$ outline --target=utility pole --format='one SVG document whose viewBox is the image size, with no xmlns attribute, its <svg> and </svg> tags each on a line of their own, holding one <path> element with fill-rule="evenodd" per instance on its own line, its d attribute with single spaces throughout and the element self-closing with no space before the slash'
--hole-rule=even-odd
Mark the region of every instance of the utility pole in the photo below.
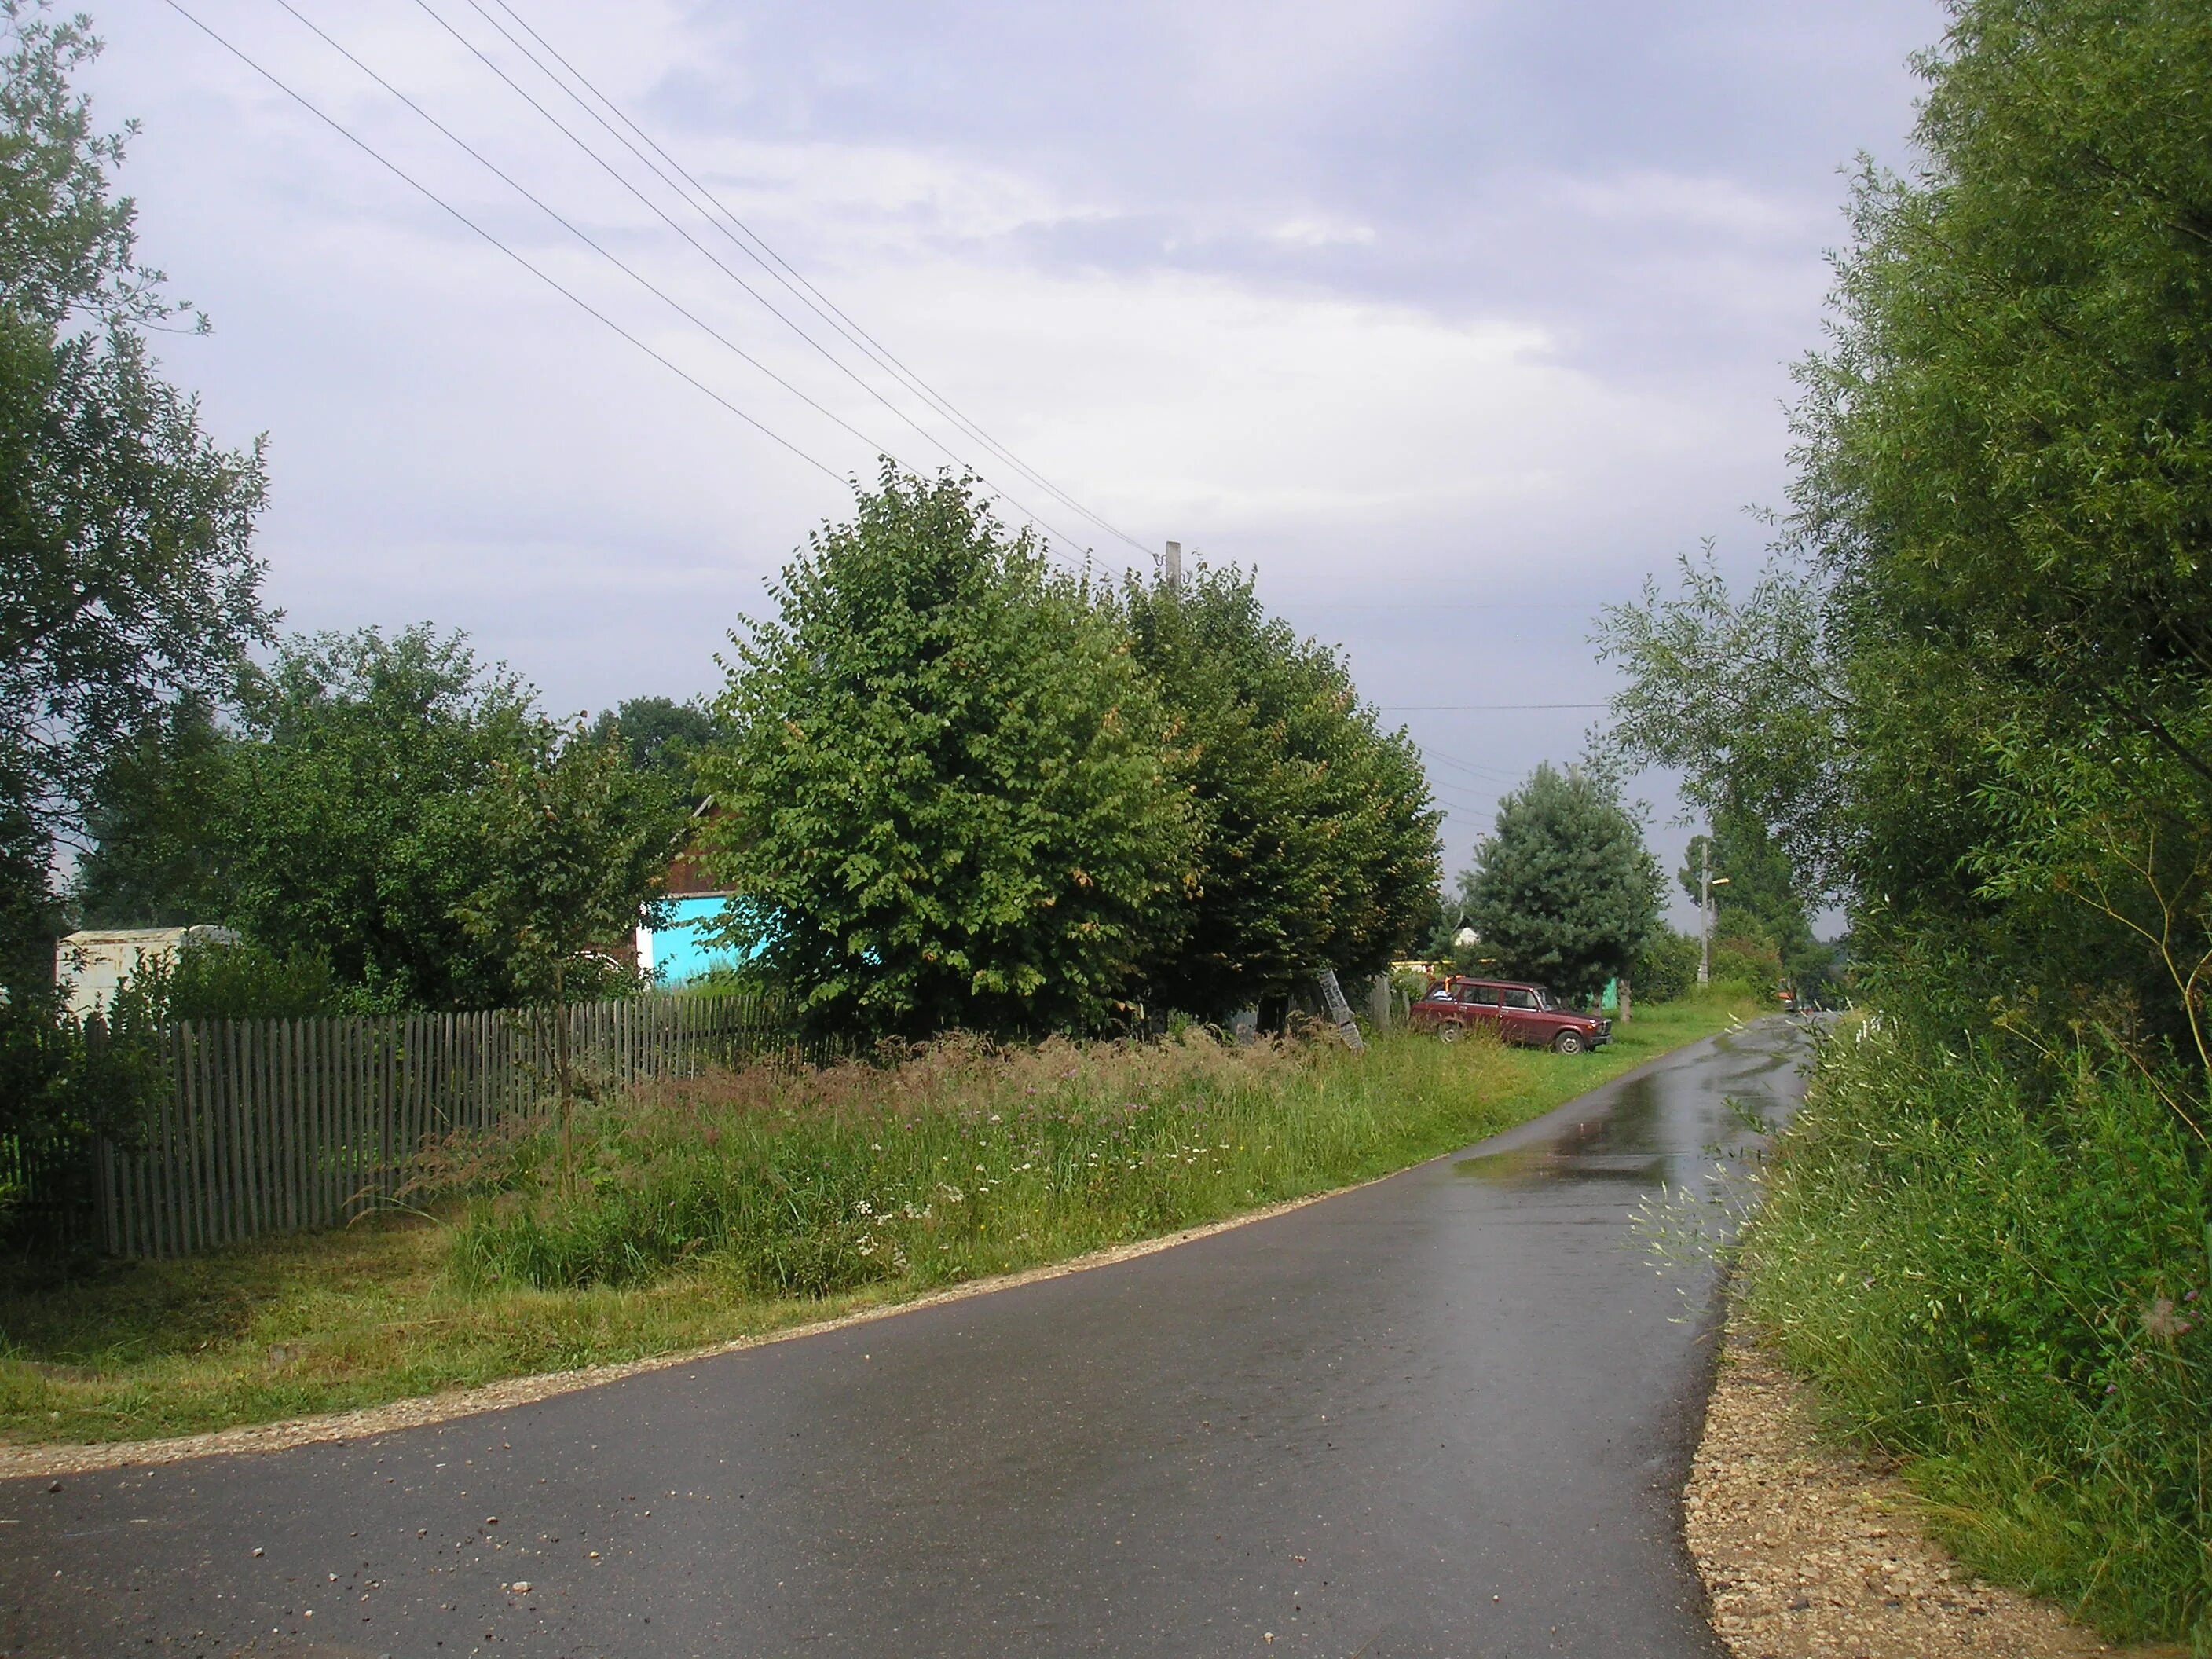
<svg viewBox="0 0 2212 1659">
<path fill-rule="evenodd" d="M 1714 877 L 1711 870 L 1711 836 L 1709 833 L 1700 839 L 1700 890 L 1701 954 L 1698 979 L 1699 987 L 1709 986 L 1711 981 L 1711 950 L 1712 927 L 1711 892 L 1714 886 L 1729 884 L 1727 876 Z"/>
<path fill-rule="evenodd" d="M 1182 573 L 1181 544 L 1179 541 L 1166 541 L 1162 567 L 1162 573 L 1164 585 L 1170 589 L 1179 589 Z"/>
</svg>

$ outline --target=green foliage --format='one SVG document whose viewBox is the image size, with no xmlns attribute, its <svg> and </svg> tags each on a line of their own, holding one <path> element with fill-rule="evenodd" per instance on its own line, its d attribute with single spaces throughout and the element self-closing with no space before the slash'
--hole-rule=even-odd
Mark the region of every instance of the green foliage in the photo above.
<svg viewBox="0 0 2212 1659">
<path fill-rule="evenodd" d="M 538 881 L 587 921 L 601 949 L 625 940 L 634 921 L 610 923 L 604 906 L 580 905 L 571 856 L 593 836 L 610 836 L 616 862 L 644 863 L 642 824 L 664 822 L 676 788 L 665 775 L 631 771 L 620 742 L 567 742 L 536 712 L 532 691 L 502 666 L 483 665 L 461 636 L 418 626 L 388 637 L 374 629 L 287 640 L 270 666 L 245 672 L 227 722 L 190 703 L 111 756 L 91 819 L 100 840 L 82 866 L 77 896 L 86 914 L 127 925 L 172 921 L 228 922 L 286 961 L 323 960 L 349 1004 L 368 1008 L 508 1006 L 542 994 L 542 958 L 514 932 L 522 884 Z M 525 829 L 525 793 L 577 784 L 580 794 L 529 800 L 581 814 L 581 822 Z M 519 873 L 510 860 L 542 854 L 551 862 L 536 873 Z M 648 896 L 641 875 L 629 914 Z M 487 926 L 471 921 L 477 912 L 503 918 Z"/>
<path fill-rule="evenodd" d="M 1546 763 L 1501 803 L 1495 832 L 1478 846 L 1474 865 L 1461 878 L 1462 908 L 1500 974 L 1542 982 L 1573 1000 L 1595 997 L 1609 978 L 1631 970 L 1660 924 L 1662 874 L 1610 782 L 1582 769 L 1560 771 Z"/>
<path fill-rule="evenodd" d="M 1785 977 L 1808 995 L 1818 994 L 1832 977 L 1837 951 L 1815 939 L 1808 910 L 1787 853 L 1759 817 L 1733 804 L 1725 804 L 1715 812 L 1713 834 L 1692 836 L 1678 876 L 1683 892 L 1696 900 L 1703 890 L 1703 861 L 1710 856 L 1711 875 L 1727 881 L 1711 889 L 1717 977 L 1722 951 L 1730 957 L 1730 975 L 1763 994 Z"/>
<path fill-rule="evenodd" d="M 1753 1312 L 1821 1382 L 1823 1401 L 1850 1428 L 1914 1460 L 1908 1470 L 1949 1539 L 1977 1568 L 2063 1599 L 2112 1636 L 2212 1638 L 2212 1498 L 2203 1484 L 2212 1438 L 2205 1411 L 2212 1344 L 2204 1310 L 2212 1283 L 2212 1199 L 2197 1143 L 2151 1082 L 2092 1051 L 2069 1050 L 2042 1077 L 1984 1042 L 1965 1054 L 1936 1047 L 1920 1031 L 1866 1022 L 1826 1046 L 1747 1247 Z"/>
<path fill-rule="evenodd" d="M 1699 939 L 1662 925 L 1647 939 L 1628 975 L 1636 1001 L 1658 1003 L 1674 1000 L 1688 994 L 1696 986 L 1701 952 Z"/>
<path fill-rule="evenodd" d="M 102 760 L 84 815 L 92 846 L 79 860 L 70 894 L 84 926 L 118 927 L 192 926 L 229 914 L 234 908 L 220 828 L 229 816 L 236 735 L 222 729 L 204 698 L 182 699 L 125 736 Z"/>
<path fill-rule="evenodd" d="M 540 721 L 522 752 L 496 762 L 477 805 L 488 856 L 484 879 L 459 905 L 458 913 L 471 936 L 504 963 L 508 979 L 526 1001 L 558 1003 L 600 996 L 635 981 L 635 971 L 610 951 L 626 943 L 641 920 L 649 920 L 688 811 L 667 775 L 632 770 L 623 745 Z"/>
<path fill-rule="evenodd" d="M 689 790 L 696 758 L 712 746 L 723 730 L 710 711 L 694 702 L 679 703 L 665 696 L 624 699 L 615 709 L 602 711 L 590 726 L 594 739 L 620 743 L 633 770 L 663 774 L 681 789 Z"/>
<path fill-rule="evenodd" d="M 195 1020 L 301 1018 L 343 1011 L 348 1002 L 327 962 L 319 952 L 303 950 L 283 955 L 249 939 L 228 944 L 187 939 L 155 985 L 148 985 L 168 1018 Z"/>
<path fill-rule="evenodd" d="M 793 989 L 811 1024 L 843 1035 L 927 1035 L 958 1026 L 999 1033 L 1095 1030 L 1122 1017 L 1142 992 L 1140 970 L 1176 932 L 1181 896 L 1195 881 L 1194 811 L 1170 768 L 1158 698 L 1114 617 L 1085 581 L 1055 573 L 1028 532 L 1009 540 L 962 481 L 906 478 L 887 466 L 878 489 L 860 494 L 854 521 L 819 532 L 775 588 L 780 615 L 739 636 L 718 714 L 733 734 L 700 764 L 698 776 L 723 811 L 703 828 L 709 868 L 744 901 L 728 919 L 728 937 Z"/>
<path fill-rule="evenodd" d="M 151 982 L 121 986 L 99 1017 L 83 1021 L 70 1016 L 52 985 L 17 994 L 0 1005 L 0 1137 L 15 1154 L 36 1161 L 75 1153 L 102 1135 L 128 1145 L 143 1131 L 147 1113 L 169 1086 L 163 1036 L 167 1012 L 160 986 Z M 0 1183 L 0 1216 L 17 1194 Z"/>
<path fill-rule="evenodd" d="M 1376 974 L 1408 947 L 1433 904 L 1438 867 L 1437 824 L 1419 755 L 1402 730 L 1385 734 L 1335 652 L 1297 635 L 1259 605 L 1252 575 L 1201 566 L 1176 588 L 1129 579 L 1121 598 L 1138 659 L 1155 679 L 1172 724 L 1172 740 L 1201 823 L 1197 887 L 1185 902 L 1183 932 L 1151 971 L 1155 1000 L 1212 1020 L 1282 994 L 1331 967 L 1349 977 Z"/>
<path fill-rule="evenodd" d="M 503 668 L 483 668 L 459 635 L 441 637 L 423 625 L 387 638 L 374 629 L 289 641 L 270 669 L 249 672 L 239 693 L 240 740 L 232 746 L 215 860 L 229 890 L 223 919 L 276 949 L 326 951 L 335 974 L 378 1006 L 458 1008 L 511 1006 L 519 990 L 507 956 L 467 927 L 460 912 L 501 872 L 500 854 L 485 831 L 484 799 L 506 764 L 528 763 L 539 737 L 529 690 Z"/>
<path fill-rule="evenodd" d="M 1702 558 L 1680 560 L 1680 591 L 1670 594 L 1648 579 L 1640 603 L 1606 608 L 1595 638 L 1600 659 L 1620 663 L 1628 679 L 1613 700 L 1612 740 L 1623 758 L 1680 769 L 1683 798 L 1714 820 L 1725 814 L 1766 830 L 1790 861 L 1794 885 L 1822 896 L 1850 884 L 1849 839 L 1844 825 L 1850 741 L 1844 723 L 1850 708 L 1828 633 L 1826 596 L 1814 576 L 1781 561 L 1771 565 L 1741 602 L 1733 597 L 1708 545 Z"/>
<path fill-rule="evenodd" d="M 80 831 L 87 796 L 111 746 L 183 696 L 219 690 L 246 646 L 267 635 L 249 538 L 265 488 L 261 450 L 222 450 L 202 429 L 196 404 L 161 378 L 143 335 L 183 314 L 162 296 L 162 274 L 137 262 L 134 205 L 109 191 L 127 136 L 94 133 L 86 101 L 70 84 L 99 50 L 81 20 L 55 24 L 36 6 L 0 5 L 0 816 L 4 969 L 27 990 L 47 917 L 43 896 L 58 839 Z"/>
<path fill-rule="evenodd" d="M 1620 728 L 1640 757 L 1685 766 L 1693 799 L 1750 811 L 1817 883 L 1851 903 L 1855 964 L 1896 1039 L 1887 1057 L 1832 1062 L 1827 1096 L 1763 1226 L 1753 1284 L 1792 1349 L 1868 1431 L 1922 1455 L 1917 1474 L 1989 1568 L 2078 1598 L 2110 1630 L 2212 1639 L 2206 1623 L 2206 1382 L 2193 1318 L 2160 1309 L 2203 1285 L 2212 1054 L 2203 1000 L 2212 966 L 2212 11 L 2139 0 L 1960 0 L 1944 49 L 1923 58 L 1922 164 L 1902 178 L 1865 166 L 1853 187 L 1853 246 L 1838 263 L 1834 342 L 1802 368 L 1793 507 L 1775 564 L 1741 604 L 1707 563 L 1687 565 L 1683 592 L 1607 615 L 1601 645 L 1630 672 Z"/>
</svg>

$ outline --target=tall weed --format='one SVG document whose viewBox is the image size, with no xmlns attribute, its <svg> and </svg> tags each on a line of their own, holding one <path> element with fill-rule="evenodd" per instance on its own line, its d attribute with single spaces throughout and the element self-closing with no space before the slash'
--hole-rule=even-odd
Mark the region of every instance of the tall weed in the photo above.
<svg viewBox="0 0 2212 1659">
<path fill-rule="evenodd" d="M 2203 1148 L 2148 1078 L 2115 1057 L 2081 1049 L 2038 1079 L 1990 1053 L 1955 1053 L 1874 1020 L 1848 1027 L 1826 1047 L 1744 1250 L 1750 1310 L 1818 1384 L 1841 1425 L 1903 1455 L 1939 1529 L 1980 1570 L 2061 1599 L 2113 1636 L 2185 1638 L 2212 1650 L 2212 1343 L 2205 1299 L 2212 1281 L 2212 1227 Z"/>
<path fill-rule="evenodd" d="M 924 1046 L 890 1066 L 850 1062 L 810 1073 L 764 1066 L 649 1087 L 585 1111 L 575 1124 L 573 1178 L 564 1182 L 550 1127 L 538 1121 L 450 1143 L 423 1169 L 421 1189 L 471 1194 L 453 1262 L 465 1281 L 550 1287 L 638 1285 L 690 1267 L 730 1276 L 752 1295 L 825 1296 L 894 1278 L 928 1284 L 1170 1229 L 1387 1169 L 1454 1132 L 1472 1138 L 1513 1119 L 1518 1076 L 1529 1060 L 1487 1044 L 1377 1043 L 1362 1062 L 1327 1044 L 1267 1041 L 1238 1047 L 1194 1030 L 1165 1044 L 1046 1042 L 1006 1050 L 960 1037 Z"/>
</svg>

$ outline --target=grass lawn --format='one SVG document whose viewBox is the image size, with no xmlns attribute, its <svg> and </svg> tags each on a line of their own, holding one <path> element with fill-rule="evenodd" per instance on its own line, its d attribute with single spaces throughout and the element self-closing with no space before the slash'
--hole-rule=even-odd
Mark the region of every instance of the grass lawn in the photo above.
<svg viewBox="0 0 2212 1659">
<path fill-rule="evenodd" d="M 1331 1045 L 1050 1044 L 1008 1054 L 943 1047 L 888 1073 L 848 1066 L 799 1079 L 763 1073 L 663 1087 L 601 1106 L 578 1123 L 565 1171 L 543 1124 L 452 1147 L 431 1171 L 444 1187 L 420 1214 L 388 1213 L 339 1232 L 273 1239 L 178 1261 L 0 1265 L 0 1437 L 19 1443 L 144 1439 L 388 1402 L 533 1373 L 661 1355 L 910 1297 L 950 1283 L 1032 1267 L 1359 1182 L 1455 1149 L 1532 1117 L 1634 1066 L 1758 1012 L 1749 1002 L 1716 997 L 1645 1007 L 1608 1048 L 1579 1057 L 1393 1034 L 1357 1056 Z"/>
</svg>

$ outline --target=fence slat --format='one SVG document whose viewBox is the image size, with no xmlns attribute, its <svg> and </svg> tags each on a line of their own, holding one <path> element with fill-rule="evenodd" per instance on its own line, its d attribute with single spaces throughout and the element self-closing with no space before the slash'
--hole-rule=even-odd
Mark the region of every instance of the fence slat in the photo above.
<svg viewBox="0 0 2212 1659">
<path fill-rule="evenodd" d="M 542 1112 L 556 1091 L 563 1021 L 576 1085 L 598 1097 L 755 1058 L 795 1064 L 805 1051 L 776 1006 L 752 996 L 657 993 L 552 1009 L 178 1022 L 164 1038 L 167 1085 L 149 1116 L 142 1145 L 98 1141 L 83 1148 L 74 1188 L 94 1235 L 110 1253 L 160 1257 L 185 1255 L 272 1233 L 330 1227 L 394 1199 L 424 1146 L 458 1131 L 488 1128 L 514 1112 Z"/>
</svg>

